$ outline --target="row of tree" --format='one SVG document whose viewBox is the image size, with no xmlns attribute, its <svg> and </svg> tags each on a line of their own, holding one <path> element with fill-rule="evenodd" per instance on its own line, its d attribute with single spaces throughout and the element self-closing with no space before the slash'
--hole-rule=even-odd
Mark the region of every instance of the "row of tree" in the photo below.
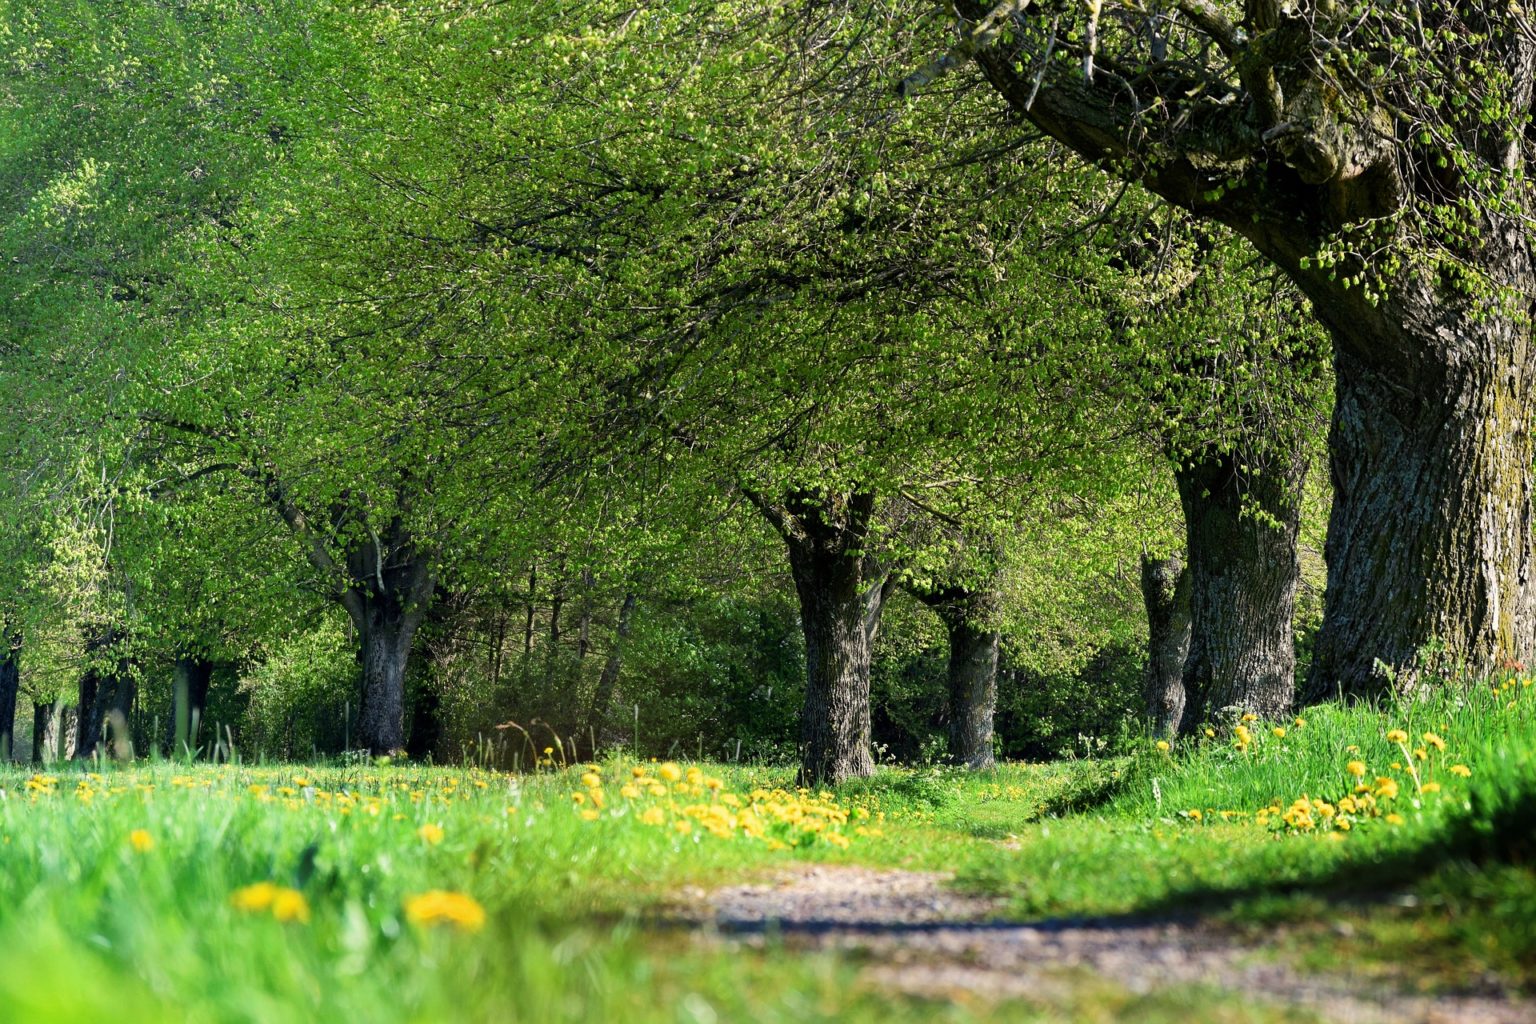
<svg viewBox="0 0 1536 1024">
<path fill-rule="evenodd" d="M 542 560 L 570 587 L 631 596 L 646 584 L 716 589 L 762 572 L 764 527 L 779 539 L 801 613 L 806 673 L 799 752 L 805 781 L 836 781 L 871 771 L 870 653 L 887 599 L 902 588 L 936 611 L 949 638 L 949 752 L 958 763 L 990 764 L 1000 635 L 1028 633 L 1018 589 L 1041 581 L 1040 527 L 1077 510 L 1179 506 L 1183 530 L 1143 526 L 1149 706 L 1160 731 L 1189 730 L 1232 709 L 1279 715 L 1297 700 L 1293 620 L 1305 483 L 1331 397 L 1328 597 L 1304 696 L 1367 695 L 1413 680 L 1421 649 L 1433 642 L 1477 670 L 1520 656 L 1531 644 L 1525 124 L 1530 99 L 1524 14 L 1418 4 L 1350 13 L 1323 6 L 1013 2 L 946 15 L 902 0 L 693 5 L 444 3 L 425 7 L 52 1 L 5 8 L 0 150 L 7 410 L 4 505 L 11 660 L 79 666 L 80 752 L 126 698 L 147 651 L 192 667 L 259 652 L 320 614 L 345 615 L 360 663 L 358 743 L 377 753 L 406 748 L 407 676 L 422 624 L 449 595 L 498 594 Z M 171 720 L 192 721 L 199 687 L 188 682 Z"/>
</svg>

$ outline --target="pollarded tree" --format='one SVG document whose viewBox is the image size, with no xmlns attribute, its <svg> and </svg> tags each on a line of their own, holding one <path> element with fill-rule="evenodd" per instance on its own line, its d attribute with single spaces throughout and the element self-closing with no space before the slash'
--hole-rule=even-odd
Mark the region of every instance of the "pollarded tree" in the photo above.
<svg viewBox="0 0 1536 1024">
<path fill-rule="evenodd" d="M 908 93 L 972 59 L 1017 113 L 1092 162 L 1246 238 L 1305 292 L 1333 341 L 1337 393 L 1329 449 L 1334 492 L 1329 538 L 1326 607 L 1308 690 L 1311 697 L 1380 692 L 1393 677 L 1410 681 L 1417 651 L 1434 639 L 1474 671 L 1528 654 L 1533 640 L 1531 427 L 1533 374 L 1527 306 L 1533 286 L 1527 169 L 1536 36 L 1523 9 L 1512 2 L 1473 7 L 1441 0 L 1350 7 L 1322 0 L 1248 0 L 1243 4 L 1180 0 L 1165 5 L 1009 0 L 994 7 L 962 2 L 959 44 L 900 83 Z"/>
</svg>

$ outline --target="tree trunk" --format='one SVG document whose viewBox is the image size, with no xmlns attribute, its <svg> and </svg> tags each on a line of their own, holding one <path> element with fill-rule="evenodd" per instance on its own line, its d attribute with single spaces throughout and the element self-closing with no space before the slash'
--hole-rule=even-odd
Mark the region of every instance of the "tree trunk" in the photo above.
<svg viewBox="0 0 1536 1024">
<path fill-rule="evenodd" d="M 946 715 L 949 760 L 978 771 L 995 767 L 993 741 L 1001 635 L 990 623 L 997 595 L 957 586 L 930 589 L 909 586 L 910 593 L 931 608 L 945 625 L 949 648 Z"/>
<path fill-rule="evenodd" d="M 33 713 L 33 744 L 32 759 L 35 764 L 43 765 L 61 759 L 65 752 L 59 748 L 65 731 L 63 718 L 64 706 L 60 700 L 46 701 L 34 698 Z"/>
<path fill-rule="evenodd" d="M 1533 614 L 1531 427 L 1533 378 L 1529 328 L 1489 315 L 1480 321 L 1427 299 L 1367 322 L 1360 314 L 1326 316 L 1336 341 L 1336 403 L 1330 439 L 1330 464 L 1334 494 L 1326 551 L 1328 574 L 1324 618 L 1305 695 L 1312 702 L 1337 696 L 1374 697 L 1396 685 L 1404 689 L 1457 665 L 1476 675 L 1527 659 L 1536 651 L 1536 618 Z"/>
<path fill-rule="evenodd" d="M 524 639 L 525 655 L 531 655 L 533 649 L 536 606 L 537 569 L 536 564 L 530 570 L 528 585 L 528 595 L 526 609 L 525 634 Z"/>
<path fill-rule="evenodd" d="M 595 690 L 591 711 L 588 717 L 588 737 L 601 737 L 606 726 L 622 664 L 624 646 L 630 632 L 633 613 L 637 603 L 637 593 L 626 591 L 618 614 L 614 643 L 609 652 Z"/>
<path fill-rule="evenodd" d="M 950 761 L 974 770 L 985 770 L 995 767 L 993 747 L 994 719 L 997 697 L 997 676 L 1001 634 L 986 623 L 983 608 L 952 604 L 936 610 L 946 625 L 950 649 L 948 668 L 948 746 Z"/>
<path fill-rule="evenodd" d="M 1147 717 L 1154 736 L 1170 737 L 1178 733 L 1186 702 L 1183 675 L 1191 640 L 1191 619 L 1190 578 L 1181 558 L 1177 556 L 1159 559 L 1143 555 L 1141 563 L 1141 589 L 1148 620 L 1148 659 L 1144 677 L 1144 693 Z"/>
<path fill-rule="evenodd" d="M 176 660 L 173 676 L 172 712 L 167 733 L 167 748 L 170 756 L 195 756 L 199 748 L 200 728 L 205 716 L 207 699 L 214 665 L 206 659 L 198 656 L 184 655 Z"/>
<path fill-rule="evenodd" d="M 101 739 L 101 721 L 97 716 L 100 675 L 94 667 L 81 674 L 78 686 L 77 721 L 77 735 L 74 754 L 77 758 L 88 759 L 93 756 Z"/>
<path fill-rule="evenodd" d="M 404 750 L 404 712 L 405 676 L 410 649 L 420 615 L 408 611 L 388 594 L 367 599 L 364 604 L 364 623 L 361 629 L 362 690 L 357 727 L 357 743 L 374 755 L 391 755 Z"/>
<path fill-rule="evenodd" d="M 1271 718 L 1289 713 L 1295 699 L 1294 602 L 1299 579 L 1297 542 L 1306 459 L 1276 454 L 1269 466 L 1244 466 L 1241 456 L 1208 452 L 1175 469 L 1186 524 L 1191 630 L 1183 681 L 1186 703 L 1180 729 L 1190 734 L 1211 716 L 1233 708 Z"/>
<path fill-rule="evenodd" d="M 20 673 L 21 639 L 17 634 L 7 637 L 0 637 L 0 683 L 0 764 L 12 761 L 14 753 L 14 729 L 17 699 L 19 691 Z"/>
<path fill-rule="evenodd" d="M 818 786 L 874 774 L 871 750 L 870 669 L 871 646 L 892 578 L 867 548 L 877 497 L 868 491 L 829 495 L 806 492 L 793 492 L 780 504 L 748 492 L 748 496 L 785 540 L 799 603 L 806 650 L 806 687 L 800 725 L 800 786 Z"/>
<path fill-rule="evenodd" d="M 584 661 L 589 654 L 590 646 L 590 633 L 592 602 L 592 596 L 591 592 L 594 585 L 594 578 L 591 570 L 583 570 L 582 577 L 582 598 L 578 629 L 578 660 Z"/>
</svg>

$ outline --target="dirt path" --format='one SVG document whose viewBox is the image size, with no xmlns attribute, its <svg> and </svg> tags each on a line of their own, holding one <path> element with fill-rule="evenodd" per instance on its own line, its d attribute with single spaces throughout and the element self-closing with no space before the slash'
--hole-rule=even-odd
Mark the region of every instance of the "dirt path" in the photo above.
<svg viewBox="0 0 1536 1024">
<path fill-rule="evenodd" d="M 1494 992 L 1431 998 L 1395 990 L 1363 988 L 1346 978 L 1303 974 L 1199 919 L 1112 918 L 1014 923 L 992 920 L 997 904 L 948 890 L 946 875 L 835 866 L 799 865 L 769 883 L 687 893 L 695 906 L 703 905 L 706 941 L 761 944 L 772 934 L 791 947 L 854 949 L 865 957 L 865 975 L 872 985 L 928 996 L 1015 997 L 1046 1004 L 1065 1003 L 1086 983 L 1110 983 L 1136 993 L 1196 983 L 1234 991 L 1244 999 L 1262 999 L 1303 1008 L 1327 1021 L 1349 1024 L 1527 1024 L 1536 1023 L 1536 1004 L 1510 1002 Z"/>
</svg>

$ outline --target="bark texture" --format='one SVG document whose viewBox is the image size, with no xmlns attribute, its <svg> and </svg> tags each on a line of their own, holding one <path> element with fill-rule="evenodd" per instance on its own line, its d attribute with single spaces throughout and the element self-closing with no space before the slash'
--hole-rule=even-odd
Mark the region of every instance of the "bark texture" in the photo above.
<svg viewBox="0 0 1536 1024">
<path fill-rule="evenodd" d="M 784 538 L 799 602 L 806 652 L 807 679 L 800 725 L 800 785 L 837 784 L 849 778 L 871 776 L 870 649 L 891 584 L 888 572 L 866 548 L 876 505 L 876 495 L 866 492 L 836 495 L 793 492 L 780 502 L 753 495 L 753 501 Z"/>
<path fill-rule="evenodd" d="M 1363 310 L 1317 305 L 1336 337 L 1336 404 L 1330 439 L 1330 466 L 1334 495 L 1326 552 L 1328 572 L 1324 619 L 1305 696 L 1314 701 L 1342 695 L 1370 696 L 1421 681 L 1423 669 L 1437 667 L 1419 657 L 1432 644 L 1476 674 L 1530 658 L 1536 646 L 1532 585 L 1532 441 L 1533 368 L 1529 326 L 1491 317 L 1476 322 L 1426 289 L 1368 318 Z"/>
<path fill-rule="evenodd" d="M 1143 554 L 1141 562 L 1141 589 L 1148 622 L 1148 647 L 1144 683 L 1146 714 L 1153 736 L 1166 738 L 1178 734 L 1186 702 L 1183 675 L 1191 640 L 1190 578 L 1182 557 L 1154 558 Z"/>
<path fill-rule="evenodd" d="M 1210 717 L 1233 708 L 1271 718 L 1289 713 L 1295 699 L 1294 603 L 1299 580 L 1297 541 L 1306 460 L 1301 457 L 1256 469 L 1242 465 L 1239 457 L 1213 452 L 1175 469 L 1186 524 L 1191 624 L 1189 651 L 1184 663 L 1182 732 L 1191 732 Z"/>
<path fill-rule="evenodd" d="M 956 586 L 937 589 L 913 589 L 913 595 L 932 609 L 944 624 L 948 643 L 946 725 L 949 761 L 978 771 L 995 767 L 993 744 L 1001 634 L 991 623 L 997 598 L 992 594 Z"/>
<path fill-rule="evenodd" d="M 50 763 L 60 758 L 59 742 L 61 735 L 62 704 L 58 702 L 48 702 L 36 700 L 33 707 L 33 741 L 32 760 L 34 764 L 42 765 Z"/>
</svg>

